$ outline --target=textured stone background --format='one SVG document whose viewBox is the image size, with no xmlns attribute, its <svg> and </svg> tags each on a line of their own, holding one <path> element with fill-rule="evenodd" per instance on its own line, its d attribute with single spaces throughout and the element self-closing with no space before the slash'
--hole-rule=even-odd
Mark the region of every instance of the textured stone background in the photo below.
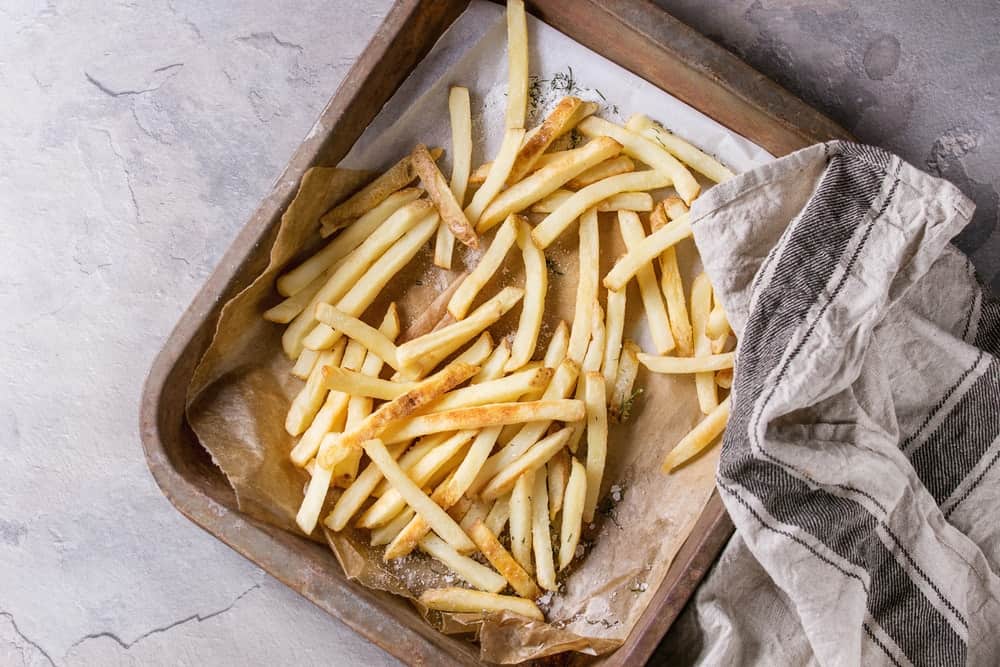
<svg viewBox="0 0 1000 667">
<path fill-rule="evenodd" d="M 0 665 L 278 664 L 292 655 L 299 664 L 387 664 L 390 659 L 182 518 L 162 496 L 146 470 L 137 436 L 137 404 L 145 372 L 177 318 L 278 173 L 377 26 L 390 3 L 329 0 L 199 2 L 195 0 L 117 2 L 13 0 L 0 5 L 0 276 Z M 981 211 L 959 241 L 997 287 L 1000 265 L 997 132 L 1000 11 L 992 0 L 940 3 L 933 0 L 731 1 L 666 0 L 660 3 L 840 121 L 861 139 L 886 146 L 953 181 L 978 202 Z"/>
</svg>

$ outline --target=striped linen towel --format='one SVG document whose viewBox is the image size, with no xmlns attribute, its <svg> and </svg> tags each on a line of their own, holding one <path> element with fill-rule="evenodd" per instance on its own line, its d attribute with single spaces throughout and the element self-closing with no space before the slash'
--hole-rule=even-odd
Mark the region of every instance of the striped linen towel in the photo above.
<svg viewBox="0 0 1000 667">
<path fill-rule="evenodd" d="M 808 148 L 712 188 L 691 210 L 695 240 L 739 339 L 732 411 L 723 446 L 716 484 L 738 532 L 659 654 L 706 664 L 939 665 L 1000 665 L 1000 320 L 1000 303 L 979 285 L 969 260 L 948 243 L 970 220 L 974 206 L 953 186 L 920 171 L 879 149 L 839 141 Z"/>
</svg>

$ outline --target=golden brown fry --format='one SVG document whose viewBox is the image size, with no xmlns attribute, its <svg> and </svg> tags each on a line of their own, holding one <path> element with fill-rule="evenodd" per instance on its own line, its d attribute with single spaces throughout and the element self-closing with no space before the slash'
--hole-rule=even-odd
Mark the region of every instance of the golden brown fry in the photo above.
<svg viewBox="0 0 1000 667">
<path fill-rule="evenodd" d="M 534 133 L 521 146 L 507 181 L 511 184 L 516 183 L 524 178 L 537 163 L 555 139 L 569 132 L 582 120 L 597 110 L 597 104 L 582 101 L 574 96 L 561 99 Z"/>
<path fill-rule="evenodd" d="M 693 357 L 672 357 L 651 355 L 643 353 L 638 354 L 639 361 L 651 371 L 659 373 L 672 374 L 703 373 L 733 368 L 735 353 L 730 353 L 715 354 Z"/>
<path fill-rule="evenodd" d="M 419 602 L 427 608 L 441 611 L 471 613 L 500 613 L 506 611 L 537 621 L 544 621 L 544 617 L 533 601 L 518 597 L 490 593 L 462 588 L 440 588 L 426 590 L 419 598 Z"/>
<path fill-rule="evenodd" d="M 544 253 L 536 247 L 531 239 L 531 228 L 526 219 L 516 214 L 513 218 L 516 226 L 516 241 L 521 250 L 525 269 L 525 292 L 522 303 L 522 309 L 510 356 L 505 367 L 505 372 L 512 372 L 522 367 L 530 361 L 534 353 L 544 317 L 545 302 L 548 286 L 548 274 Z"/>
<path fill-rule="evenodd" d="M 459 241 L 468 246 L 474 248 L 478 248 L 478 237 L 454 195 L 427 149 L 423 144 L 418 144 L 414 149 L 411 155 L 413 166 L 430 198 L 437 207 L 442 219 Z"/>
<path fill-rule="evenodd" d="M 518 400 L 525 395 L 545 390 L 554 373 L 553 369 L 541 367 L 534 369 L 524 370 L 492 380 L 485 380 L 450 392 L 432 402 L 423 408 L 420 412 L 427 414 L 494 403 L 504 403 Z"/>
<path fill-rule="evenodd" d="M 478 372 L 480 367 L 454 362 L 438 373 L 421 382 L 412 389 L 401 396 L 383 405 L 362 422 L 355 430 L 341 435 L 343 447 L 358 447 L 364 441 L 377 436 L 391 423 L 404 418 Z M 320 457 L 319 464 L 329 467 L 336 462 Z"/>
<path fill-rule="evenodd" d="M 669 453 L 665 459 L 663 465 L 664 472 L 670 472 L 692 458 L 713 442 L 725 429 L 730 412 L 731 397 L 727 397 L 694 427 Z"/>
<path fill-rule="evenodd" d="M 344 202 L 336 206 L 321 217 L 320 221 L 325 228 L 335 230 L 344 226 L 345 221 L 361 216 L 381 203 L 392 194 L 413 182 L 417 177 L 410 156 L 406 156 L 384 173 Z M 439 148 L 434 148 L 429 151 L 429 157 L 436 161 L 444 152 Z"/>
<path fill-rule="evenodd" d="M 566 183 L 566 187 L 575 190 L 579 189 L 596 182 L 612 176 L 635 171 L 635 164 L 627 155 L 620 155 L 616 157 L 608 159 L 588 169 Z"/>
<path fill-rule="evenodd" d="M 487 526 L 484 521 L 478 520 L 471 528 L 469 534 L 476 545 L 493 567 L 499 572 L 521 597 L 528 599 L 534 599 L 540 595 L 540 591 L 530 575 L 526 572 L 500 543 L 496 536 Z"/>
</svg>

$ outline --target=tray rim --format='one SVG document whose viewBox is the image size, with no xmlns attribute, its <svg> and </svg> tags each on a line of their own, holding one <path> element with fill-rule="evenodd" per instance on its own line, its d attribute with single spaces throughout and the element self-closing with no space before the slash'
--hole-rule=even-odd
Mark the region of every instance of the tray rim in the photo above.
<svg viewBox="0 0 1000 667">
<path fill-rule="evenodd" d="M 266 236 L 273 223 L 273 212 L 283 210 L 292 197 L 302 172 L 330 147 L 331 138 L 312 131 L 305 138 L 178 321 L 152 363 L 144 383 L 140 407 L 140 436 L 148 467 L 162 493 L 187 518 L 375 644 L 406 663 L 423 664 L 440 657 L 431 647 L 445 649 L 425 633 L 405 628 L 401 639 L 424 640 L 387 642 L 379 629 L 371 626 L 371 612 L 382 613 L 385 594 L 331 580 L 330 590 L 315 590 L 274 563 L 266 561 L 255 549 L 266 546 L 292 549 L 291 544 L 309 544 L 306 540 L 257 522 L 210 497 L 177 469 L 166 452 L 161 421 L 165 391 L 188 347 L 192 345 L 237 278 L 253 246 Z M 655 20 L 699 43 L 702 61 L 685 63 L 752 105 L 755 93 L 747 85 L 767 87 L 770 98 L 783 104 L 784 114 L 776 115 L 767 107 L 759 110 L 777 125 L 801 139 L 851 138 L 843 129 L 733 55 L 646 0 L 580 0 L 620 19 L 623 12 L 637 13 L 643 21 Z M 683 567 L 683 582 L 668 588 L 666 578 L 624 644 L 601 661 L 608 666 L 643 661 L 649 658 L 732 534 L 733 527 L 715 490 L 697 522 L 705 531 L 691 534 L 669 568 Z M 387 15 L 316 121 L 342 116 L 392 48 L 399 33 L 419 19 L 433 0 L 399 0 Z M 438 19 L 447 25 L 464 10 L 468 0 L 453 0 Z M 548 10 L 566 11 L 573 0 L 550 0 Z M 649 22 L 630 25 L 639 34 L 652 40 Z M 331 604 L 330 594 L 346 594 L 349 604 Z M 547 22 L 550 14 L 528 2 L 531 11 Z M 726 80 L 723 70 L 735 71 L 737 81 Z M 471 653 L 461 661 L 476 664 Z M 403 624 L 397 621 L 394 631 L 399 632 Z M 666 613 L 658 613 L 670 602 Z"/>
</svg>

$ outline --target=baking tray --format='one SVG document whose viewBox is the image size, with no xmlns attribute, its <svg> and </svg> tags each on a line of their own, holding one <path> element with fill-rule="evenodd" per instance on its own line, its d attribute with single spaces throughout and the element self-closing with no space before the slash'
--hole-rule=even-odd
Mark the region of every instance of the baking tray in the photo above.
<svg viewBox="0 0 1000 667">
<path fill-rule="evenodd" d="M 238 511 L 234 494 L 184 419 L 185 393 L 197 361 L 208 346 L 222 305 L 245 287 L 265 268 L 281 216 L 305 170 L 314 165 L 336 165 L 393 93 L 466 6 L 469 0 L 402 0 L 395 5 L 324 110 L 316 127 L 294 153 L 286 168 L 179 321 L 153 365 L 146 380 L 140 411 L 140 432 L 149 468 L 162 491 L 181 513 L 311 601 L 402 661 L 412 664 L 478 664 L 478 647 L 467 641 L 439 633 L 422 620 L 406 600 L 347 581 L 329 548 L 248 518 Z M 729 53 L 650 3 L 642 0 L 528 0 L 529 11 L 557 29 L 779 156 L 819 141 L 850 137 L 844 130 Z M 718 495 L 713 495 L 642 617 L 621 648 L 598 659 L 568 653 L 556 660 L 564 664 L 637 665 L 648 659 L 721 550 L 733 529 Z"/>
</svg>

